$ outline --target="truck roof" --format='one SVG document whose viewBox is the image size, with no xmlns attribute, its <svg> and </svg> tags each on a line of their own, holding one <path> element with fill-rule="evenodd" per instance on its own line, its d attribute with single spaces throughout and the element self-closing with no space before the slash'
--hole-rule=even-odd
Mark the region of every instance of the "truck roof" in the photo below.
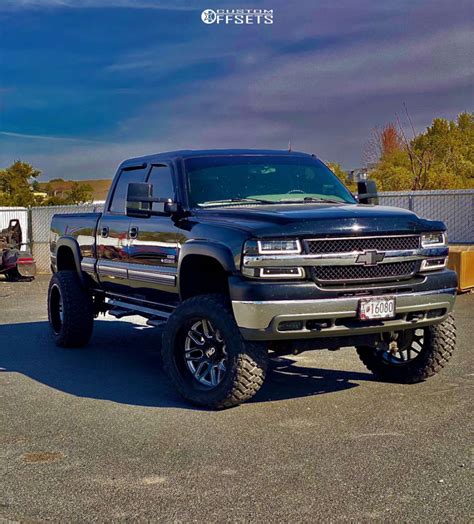
<svg viewBox="0 0 474 524">
<path fill-rule="evenodd" d="M 180 150 L 157 153 L 128 159 L 122 162 L 121 167 L 136 165 L 142 163 L 148 163 L 162 161 L 170 161 L 183 159 L 200 156 L 237 155 L 254 155 L 293 156 L 312 157 L 316 156 L 307 153 L 284 150 L 256 149 L 203 149 L 201 150 Z"/>
</svg>

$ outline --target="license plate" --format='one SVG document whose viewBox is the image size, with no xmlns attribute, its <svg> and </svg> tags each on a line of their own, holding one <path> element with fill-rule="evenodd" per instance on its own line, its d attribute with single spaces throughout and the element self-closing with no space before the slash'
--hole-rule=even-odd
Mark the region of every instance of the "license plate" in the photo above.
<svg viewBox="0 0 474 524">
<path fill-rule="evenodd" d="M 368 320 L 389 318 L 393 318 L 395 315 L 395 297 L 372 297 L 368 298 L 360 299 L 359 306 L 359 319 L 364 320 Z"/>
</svg>

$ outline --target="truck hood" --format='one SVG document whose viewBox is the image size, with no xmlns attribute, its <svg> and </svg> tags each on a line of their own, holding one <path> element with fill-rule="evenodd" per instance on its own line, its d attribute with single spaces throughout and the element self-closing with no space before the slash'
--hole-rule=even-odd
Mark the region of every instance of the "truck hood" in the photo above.
<svg viewBox="0 0 474 524">
<path fill-rule="evenodd" d="M 424 231 L 434 231 L 445 230 L 443 222 L 422 219 L 412 212 L 404 209 L 391 207 L 351 204 L 294 204 L 286 205 L 275 205 L 224 207 L 208 209 L 202 209 L 195 212 L 195 216 L 199 217 L 199 222 L 207 222 L 245 231 L 257 237 L 271 236 L 320 235 L 363 234 L 378 233 L 416 233 Z"/>
</svg>

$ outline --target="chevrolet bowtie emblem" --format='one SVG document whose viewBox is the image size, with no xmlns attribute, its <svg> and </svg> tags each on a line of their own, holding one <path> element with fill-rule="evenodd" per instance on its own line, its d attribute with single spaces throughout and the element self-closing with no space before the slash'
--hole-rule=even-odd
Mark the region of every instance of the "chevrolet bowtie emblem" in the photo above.
<svg viewBox="0 0 474 524">
<path fill-rule="evenodd" d="M 371 266 L 376 265 L 384 259 L 386 253 L 376 251 L 374 250 L 370 250 L 363 253 L 359 254 L 356 260 L 356 264 L 363 264 L 366 266 Z"/>
</svg>

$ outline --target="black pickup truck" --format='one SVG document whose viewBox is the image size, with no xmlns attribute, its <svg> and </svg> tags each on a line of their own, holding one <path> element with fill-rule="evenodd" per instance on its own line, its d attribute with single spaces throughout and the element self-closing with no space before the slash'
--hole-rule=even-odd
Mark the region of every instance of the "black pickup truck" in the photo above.
<svg viewBox="0 0 474 524">
<path fill-rule="evenodd" d="M 195 403 L 219 409 L 246 401 L 258 391 L 264 381 L 269 355 L 296 354 L 305 350 L 354 346 L 366 367 L 383 380 L 407 383 L 424 380 L 441 370 L 455 348 L 455 326 L 451 313 L 455 299 L 457 282 L 455 273 L 445 268 L 448 250 L 444 223 L 422 219 L 408 210 L 378 206 L 371 181 L 361 183 L 356 198 L 315 155 L 284 151 L 252 150 L 208 150 L 169 152 L 126 160 L 119 166 L 102 213 L 54 215 L 51 233 L 51 264 L 53 273 L 48 294 L 49 323 L 58 346 L 85 346 L 91 337 L 94 318 L 103 312 L 116 316 L 143 315 L 151 326 L 163 325 L 161 349 L 165 370 L 182 396 Z"/>
</svg>

